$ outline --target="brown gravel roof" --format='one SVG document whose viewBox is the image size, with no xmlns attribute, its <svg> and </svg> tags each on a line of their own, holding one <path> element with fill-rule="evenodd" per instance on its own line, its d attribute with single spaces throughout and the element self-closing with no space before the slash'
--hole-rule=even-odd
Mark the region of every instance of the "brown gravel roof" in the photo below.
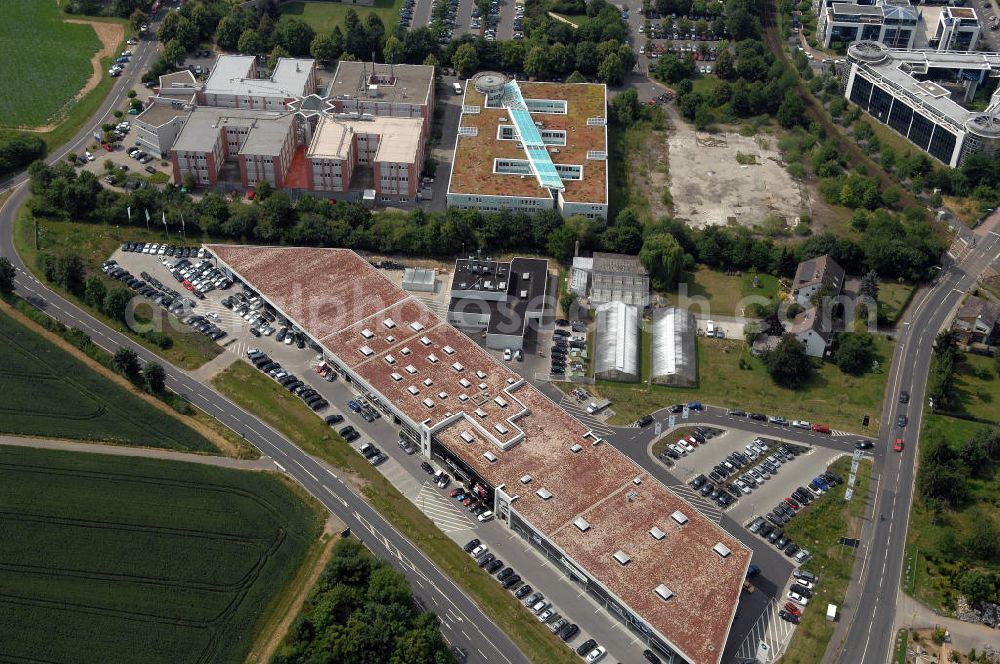
<svg viewBox="0 0 1000 664">
<path fill-rule="evenodd" d="M 734 616 L 751 551 L 607 443 L 459 331 L 438 319 L 426 306 L 393 284 L 367 262 L 349 250 L 208 245 L 208 249 L 296 322 L 414 422 L 427 422 L 437 438 L 493 486 L 504 485 L 506 493 L 518 496 L 511 506 L 523 517 L 695 664 L 718 664 Z M 664 601 L 654 592 L 661 583 L 674 594 Z M 732 552 L 724 559 L 711 549 L 720 542 Z M 689 519 L 682 527 L 670 517 L 677 510 Z M 572 522 L 581 516 L 591 527 L 584 533 Z M 656 541 L 648 532 L 655 525 L 667 535 Z M 631 559 L 623 566 L 612 557 L 620 550 Z M 544 487 L 553 496 L 545 501 L 535 493 Z M 322 298 L 305 295 L 328 291 Z"/>
</svg>

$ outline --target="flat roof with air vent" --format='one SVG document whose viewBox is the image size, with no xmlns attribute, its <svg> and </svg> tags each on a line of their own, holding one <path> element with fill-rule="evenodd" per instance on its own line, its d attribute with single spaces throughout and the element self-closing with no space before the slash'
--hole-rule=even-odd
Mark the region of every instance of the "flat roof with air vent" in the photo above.
<svg viewBox="0 0 1000 664">
<path fill-rule="evenodd" d="M 462 431 L 460 435 L 463 440 L 468 443 L 473 443 L 476 439 L 466 431 Z"/>
<path fill-rule="evenodd" d="M 581 445 L 577 444 L 573 444 L 569 448 L 571 452 L 575 453 L 579 453 L 583 449 Z"/>
<path fill-rule="evenodd" d="M 663 539 L 666 535 L 664 531 L 663 531 L 658 527 L 654 526 L 648 531 L 651 536 L 658 541 Z"/>
<path fill-rule="evenodd" d="M 491 463 L 495 463 L 497 461 L 497 457 L 491 452 L 487 451 L 483 453 L 483 457 L 489 462 Z"/>
<path fill-rule="evenodd" d="M 624 565 L 628 564 L 631 560 L 630 556 L 623 551 L 619 550 L 613 554 L 614 559 L 620 564 Z"/>
<path fill-rule="evenodd" d="M 671 517 L 674 521 L 680 525 L 685 525 L 688 521 L 688 517 L 682 512 L 678 510 L 672 513 Z"/>
<path fill-rule="evenodd" d="M 361 354 L 367 357 L 374 355 L 374 350 L 366 345 L 360 347 L 359 350 Z"/>
<path fill-rule="evenodd" d="M 712 550 L 723 558 L 726 558 L 730 556 L 732 552 L 728 547 L 721 543 L 717 543 Z"/>
<path fill-rule="evenodd" d="M 428 408 L 432 408 L 434 406 L 434 402 L 429 398 L 425 398 L 422 402 L 424 406 Z"/>
<path fill-rule="evenodd" d="M 396 327 L 396 324 L 394 320 L 390 318 L 387 318 L 383 320 L 383 325 L 387 328 L 391 329 Z"/>
<path fill-rule="evenodd" d="M 583 517 L 578 517 L 572 522 L 581 532 L 585 532 L 591 528 L 590 523 L 586 521 Z"/>
<path fill-rule="evenodd" d="M 552 498 L 553 494 L 545 488 L 540 488 L 534 493 L 543 500 L 548 500 Z"/>
<path fill-rule="evenodd" d="M 525 485 L 529 484 L 532 480 L 533 479 L 531 475 L 529 474 L 525 474 L 527 475 L 523 475 L 520 479 L 520 482 Z"/>
<path fill-rule="evenodd" d="M 453 369 L 457 372 L 462 372 L 466 368 L 460 363 L 456 362 L 451 365 Z"/>
<path fill-rule="evenodd" d="M 655 589 L 656 594 L 664 601 L 668 600 L 674 597 L 674 593 L 664 584 L 659 584 Z"/>
</svg>

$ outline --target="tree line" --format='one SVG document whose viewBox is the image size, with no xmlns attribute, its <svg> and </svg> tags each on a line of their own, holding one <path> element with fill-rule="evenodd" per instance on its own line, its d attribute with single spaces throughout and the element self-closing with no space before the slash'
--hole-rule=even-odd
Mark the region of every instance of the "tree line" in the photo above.
<svg viewBox="0 0 1000 664">
<path fill-rule="evenodd" d="M 336 662 L 344 664 L 366 664 L 370 662 L 390 662 L 394 664 L 452 664 L 454 660 L 440 632 L 438 618 L 432 613 L 419 610 L 404 576 L 386 563 L 376 558 L 355 539 L 341 539 L 334 547 L 333 554 L 281 645 L 271 660 L 271 664 L 310 664 L 314 662 Z"/>
</svg>

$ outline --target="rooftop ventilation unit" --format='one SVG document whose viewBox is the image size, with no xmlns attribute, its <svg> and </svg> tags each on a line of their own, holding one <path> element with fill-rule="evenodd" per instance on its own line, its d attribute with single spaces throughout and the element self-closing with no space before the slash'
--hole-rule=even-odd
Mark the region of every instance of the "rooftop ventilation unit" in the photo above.
<svg viewBox="0 0 1000 664">
<path fill-rule="evenodd" d="M 497 423 L 493 427 L 499 434 L 504 435 L 508 435 L 509 431 L 506 427 L 501 424 Z"/>
<path fill-rule="evenodd" d="M 368 330 L 367 328 L 362 330 L 360 334 L 366 339 L 370 339 L 374 337 L 375 336 L 373 332 L 369 329 Z"/>
<path fill-rule="evenodd" d="M 641 485 L 642 481 L 641 477 L 637 477 L 632 480 L 633 484 L 637 486 Z"/>
<path fill-rule="evenodd" d="M 713 547 L 713 551 L 723 558 L 727 558 L 732 553 L 730 549 L 720 542 Z"/>
<path fill-rule="evenodd" d="M 424 406 L 428 408 L 432 408 L 434 406 L 434 402 L 429 398 L 425 398 L 422 402 Z"/>
<path fill-rule="evenodd" d="M 457 362 L 456 362 L 452 364 L 452 368 L 457 372 L 463 372 L 465 367 L 461 364 Z"/>
<path fill-rule="evenodd" d="M 420 393 L 419 389 L 414 386 L 408 386 L 407 390 L 411 395 L 415 396 L 419 394 Z"/>
<path fill-rule="evenodd" d="M 464 394 L 460 394 L 458 398 L 459 398 L 460 401 L 464 402 L 468 400 L 468 395 L 463 393 Z"/>
<path fill-rule="evenodd" d="M 624 566 L 629 563 L 632 559 L 624 552 L 618 549 L 613 555 L 614 559 L 620 564 Z"/>
<path fill-rule="evenodd" d="M 428 387 L 430 387 L 433 383 L 432 379 L 428 378 L 424 379 L 423 384 Z"/>
<path fill-rule="evenodd" d="M 408 365 L 404 368 L 408 373 L 412 375 L 417 373 L 417 368 L 412 365 Z"/>
<path fill-rule="evenodd" d="M 415 331 L 418 332 L 424 329 L 424 327 L 420 322 L 414 321 L 409 324 L 409 327 Z"/>
<path fill-rule="evenodd" d="M 475 414 L 481 418 L 483 418 L 487 417 L 487 413 L 480 408 L 477 408 L 474 412 L 476 413 Z"/>
<path fill-rule="evenodd" d="M 572 522 L 581 532 L 585 532 L 589 530 L 592 526 L 582 517 L 578 517 Z"/>
<path fill-rule="evenodd" d="M 490 451 L 487 451 L 483 453 L 483 457 L 488 460 L 487 461 L 491 463 L 495 463 L 497 461 L 497 457 Z"/>
<path fill-rule="evenodd" d="M 688 521 L 688 517 L 684 514 L 678 510 L 672 513 L 671 517 L 677 524 L 682 525 L 686 524 Z"/>
<path fill-rule="evenodd" d="M 476 376 L 481 379 L 485 379 L 488 375 L 486 373 L 480 370 L 476 371 Z"/>
<path fill-rule="evenodd" d="M 666 533 L 657 527 L 655 526 L 648 531 L 651 536 L 658 541 L 665 539 Z"/>
<path fill-rule="evenodd" d="M 574 444 L 569 448 L 571 452 L 576 453 L 578 453 L 583 449 L 581 445 L 577 444 Z"/>
<path fill-rule="evenodd" d="M 526 474 L 520 478 L 520 482 L 524 485 L 525 485 L 529 484 L 532 480 L 533 479 L 531 475 L 530 474 Z"/>
<path fill-rule="evenodd" d="M 464 378 L 463 378 L 458 381 L 458 382 L 462 387 L 466 388 L 470 388 L 471 386 L 471 382 Z"/>
<path fill-rule="evenodd" d="M 398 382 L 398 381 L 402 380 L 402 376 L 399 374 L 395 372 L 394 372 L 390 374 L 390 375 L 393 380 Z"/>
<path fill-rule="evenodd" d="M 442 350 L 447 354 L 450 355 L 455 353 L 455 350 L 451 346 L 445 345 Z"/>
<path fill-rule="evenodd" d="M 661 584 L 656 587 L 655 592 L 662 600 L 666 601 L 672 598 L 674 594 L 668 587 L 663 584 Z"/>
<path fill-rule="evenodd" d="M 383 358 L 387 364 L 391 365 L 395 363 L 395 358 L 391 355 L 387 355 Z"/>
<path fill-rule="evenodd" d="M 467 443 L 473 443 L 475 439 L 472 435 L 465 431 L 460 433 L 460 438 Z"/>
<path fill-rule="evenodd" d="M 383 321 L 383 324 L 386 328 L 391 329 L 395 327 L 396 327 L 396 323 L 390 318 L 388 318 Z"/>
<path fill-rule="evenodd" d="M 478 384 L 478 389 L 485 391 L 488 389 L 488 385 L 484 382 L 482 382 Z"/>
<path fill-rule="evenodd" d="M 432 363 L 436 363 L 440 360 L 439 359 L 435 354 L 432 353 L 428 355 L 427 359 Z"/>
<path fill-rule="evenodd" d="M 494 402 L 500 407 L 505 409 L 508 405 L 508 404 L 505 400 L 498 396 L 494 398 Z"/>
<path fill-rule="evenodd" d="M 430 346 L 433 342 L 427 337 L 425 336 L 420 339 L 421 343 L 426 346 Z"/>
<path fill-rule="evenodd" d="M 359 348 L 360 352 L 367 357 L 374 355 L 374 350 L 366 345 Z"/>
<path fill-rule="evenodd" d="M 537 496 L 546 501 L 552 498 L 553 494 L 545 488 L 541 488 L 535 492 Z"/>
<path fill-rule="evenodd" d="M 408 356 L 411 352 L 411 350 L 407 347 L 403 347 L 400 351 L 400 353 L 404 356 Z"/>
</svg>

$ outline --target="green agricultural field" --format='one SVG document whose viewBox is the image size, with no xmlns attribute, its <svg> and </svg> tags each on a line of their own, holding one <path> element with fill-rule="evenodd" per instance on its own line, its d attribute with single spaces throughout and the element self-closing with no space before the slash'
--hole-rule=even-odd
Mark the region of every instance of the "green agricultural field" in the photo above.
<svg viewBox="0 0 1000 664">
<path fill-rule="evenodd" d="M 881 337 L 875 338 L 876 350 L 881 366 L 879 373 L 868 373 L 859 377 L 845 374 L 832 363 L 824 362 L 811 380 L 802 388 L 794 390 L 775 385 L 758 358 L 747 352 L 745 341 L 733 339 L 720 340 L 697 337 L 697 355 L 699 387 L 695 388 L 678 388 L 656 385 L 618 383 L 599 380 L 595 392 L 613 401 L 612 424 L 627 424 L 646 414 L 672 404 L 697 400 L 710 404 L 780 415 L 826 424 L 835 429 L 861 432 L 861 420 L 864 414 L 870 414 L 872 425 L 864 433 L 876 436 L 887 375 L 894 347 L 893 343 Z"/>
<path fill-rule="evenodd" d="M 174 664 L 202 662 L 243 662 L 259 630 L 276 606 L 276 598 L 292 580 L 320 532 L 323 518 L 314 503 L 306 503 L 287 482 L 275 475 L 168 461 L 3 446 L 0 450 L 0 508 L 4 516 L 4 572 L 0 577 L 0 660 L 60 663 L 82 662 L 132 662 Z"/>
<path fill-rule="evenodd" d="M 92 73 L 91 58 L 101 47 L 101 42 L 91 26 L 64 23 L 55 0 L 33 0 L 0 2 L 0 68 L 0 116 L 0 123 L 6 126 L 43 126 L 66 105 L 83 87 Z"/>
<path fill-rule="evenodd" d="M 117 444 L 156 447 L 217 454 L 218 450 L 212 443 L 174 417 L 151 406 L 133 394 L 93 371 L 79 360 L 4 314 L 0 313 L 0 410 L 0 431 L 7 433 L 111 442 Z"/>
<path fill-rule="evenodd" d="M 338 2 L 292 2 L 282 5 L 281 10 L 282 16 L 299 18 L 311 26 L 317 34 L 329 34 L 336 25 L 344 29 L 345 19 L 348 9 L 355 9 L 363 25 L 370 14 L 378 15 L 381 19 L 386 28 L 386 34 L 391 34 L 398 21 L 402 0 L 375 0 L 373 6 L 355 5 Z"/>
</svg>

